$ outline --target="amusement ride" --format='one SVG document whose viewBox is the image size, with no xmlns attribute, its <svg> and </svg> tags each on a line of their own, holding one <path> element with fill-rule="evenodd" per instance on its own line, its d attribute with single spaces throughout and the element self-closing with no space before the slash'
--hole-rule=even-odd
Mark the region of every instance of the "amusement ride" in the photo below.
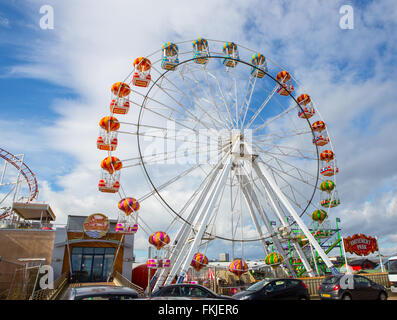
<svg viewBox="0 0 397 320">
<path fill-rule="evenodd" d="M 264 264 L 292 276 L 304 273 L 311 277 L 318 275 L 318 269 L 313 266 L 319 261 L 334 274 L 338 273 L 321 244 L 335 234 L 335 229 L 330 227 L 329 218 L 332 208 L 340 204 L 335 176 L 338 172 L 335 154 L 326 123 L 313 99 L 290 73 L 263 54 L 233 42 L 199 38 L 192 41 L 168 42 L 152 54 L 132 60 L 131 71 L 124 79 L 111 85 L 108 114 L 99 121 L 100 130 L 96 147 L 106 153 L 101 163 L 101 174 L 98 186 L 99 191 L 116 195 L 120 198 L 115 205 L 119 210 L 116 232 L 127 234 L 145 232 L 152 250 L 146 266 L 156 269 L 151 285 L 153 289 L 175 281 L 181 283 L 191 267 L 197 271 L 208 264 L 208 250 L 233 253 L 229 270 L 239 277 L 249 270 L 245 257 L 250 250 L 261 250 L 265 257 Z M 153 195 L 173 217 L 163 230 L 152 230 L 149 217 L 139 211 Z M 141 167 L 150 187 L 150 192 L 140 197 L 131 194 L 124 188 L 123 175 L 132 167 Z M 129 150 L 134 145 L 137 153 L 123 160 L 118 155 L 119 150 Z"/>
<path fill-rule="evenodd" d="M 11 219 L 13 215 L 13 204 L 17 201 L 21 203 L 28 203 L 37 200 L 39 191 L 36 176 L 24 161 L 25 154 L 19 154 L 15 155 L 1 148 L 0 149 L 0 158 L 3 163 L 0 175 L 0 223 Z"/>
</svg>

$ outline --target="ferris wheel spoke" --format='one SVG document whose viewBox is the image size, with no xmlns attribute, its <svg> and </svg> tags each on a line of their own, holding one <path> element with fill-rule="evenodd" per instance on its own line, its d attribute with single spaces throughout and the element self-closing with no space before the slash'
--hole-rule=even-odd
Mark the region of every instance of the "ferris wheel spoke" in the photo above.
<svg viewBox="0 0 397 320">
<path fill-rule="evenodd" d="M 184 97 L 190 100 L 193 106 L 195 105 L 194 100 L 193 102 L 192 98 L 179 88 L 170 80 L 166 77 L 164 76 L 163 78 L 167 80 L 171 85 L 177 89 L 177 92 L 181 93 Z M 202 111 L 213 121 L 219 122 L 218 123 L 218 125 L 224 126 L 224 123 L 220 122 L 219 120 L 215 119 L 203 108 L 199 102 L 201 100 L 197 99 L 196 98 L 196 103 L 200 109 Z M 194 95 L 195 98 L 196 96 L 193 90 L 192 90 L 187 81 L 185 81 L 185 77 L 182 77 L 183 80 L 186 86 L 188 86 L 188 88 L 192 95 Z M 215 122 L 213 122 L 214 126 L 217 127 L 215 124 Z"/>
<path fill-rule="evenodd" d="M 310 130 L 304 129 L 306 130 L 298 130 L 286 132 L 283 132 L 283 134 L 272 133 L 259 135 L 254 136 L 255 138 L 256 143 L 261 143 L 275 141 L 291 138 L 302 135 L 309 134 L 312 136 L 312 131 Z M 259 140 L 257 139 L 262 137 L 266 137 L 268 138 Z"/>
<path fill-rule="evenodd" d="M 278 171 L 276 172 L 284 174 L 296 180 L 306 184 L 310 186 L 311 187 L 316 187 L 316 184 L 304 179 L 297 168 L 292 168 L 291 171 L 293 170 L 298 172 L 299 176 L 299 177 L 293 175 L 289 172 L 282 170 L 270 165 L 267 161 L 267 163 L 261 162 L 273 170 Z"/>
<path fill-rule="evenodd" d="M 276 85 L 272 91 L 266 98 L 264 101 L 251 118 L 247 124 L 246 128 L 244 129 L 249 129 L 258 116 L 266 106 L 274 95 L 277 90 L 278 86 Z"/>
<path fill-rule="evenodd" d="M 275 116 L 252 130 L 253 134 L 254 134 L 265 128 L 275 121 L 286 115 L 297 108 L 299 108 L 295 105 L 297 104 L 293 105 L 276 116 Z"/>
<path fill-rule="evenodd" d="M 198 98 L 191 87 L 186 80 L 187 77 L 184 77 L 183 80 L 186 85 L 189 89 L 190 93 L 196 98 L 197 104 L 202 111 L 211 119 L 215 128 L 218 128 L 218 125 L 219 125 L 224 128 L 227 128 L 226 124 L 218 120 L 223 118 L 218 114 L 219 118 L 220 119 L 216 119 L 213 117 L 202 107 L 200 103 L 198 103 L 200 100 L 200 98 Z M 201 87 L 201 85 L 197 80 L 197 84 Z M 216 121 L 219 124 L 217 125 L 215 124 Z M 195 79 L 194 81 L 196 81 Z M 217 109 L 217 106 L 216 107 Z"/>
<path fill-rule="evenodd" d="M 180 103 L 167 93 L 164 89 L 160 87 L 159 87 L 157 83 L 156 86 L 162 91 L 172 100 L 184 110 L 188 113 L 183 113 L 180 111 L 166 104 L 146 95 L 134 90 L 131 90 L 131 92 L 136 93 L 142 96 L 146 99 L 153 102 L 158 104 L 170 110 L 179 114 L 181 114 L 185 117 L 191 118 L 191 119 L 197 121 L 195 122 L 203 123 L 197 117 L 188 110 Z M 138 106 L 145 110 L 148 110 L 158 115 L 169 120 L 173 120 L 165 116 L 147 107 L 147 106 L 146 102 L 145 105 L 140 105 L 131 100 L 126 100 L 133 104 Z M 204 125 L 207 129 L 208 129 L 208 127 Z"/>
<path fill-rule="evenodd" d="M 301 149 L 289 146 L 285 146 L 280 144 L 269 144 L 261 143 L 261 146 L 260 150 L 259 151 L 265 153 L 270 152 L 274 149 L 279 152 L 283 155 L 287 156 L 291 156 L 291 153 L 297 155 L 297 157 L 301 157 L 303 159 L 316 159 L 317 153 L 314 151 Z M 258 143 L 254 143 L 254 146 L 258 147 Z M 270 147 L 266 150 L 262 148 L 262 147 Z M 289 153 L 285 153 L 284 149 L 287 152 L 291 152 Z M 313 157 L 315 158 L 310 158 Z"/>
<path fill-rule="evenodd" d="M 202 149 L 197 150 L 197 148 L 194 148 L 190 149 L 185 149 L 180 152 L 180 154 L 175 154 L 177 153 L 173 151 L 160 154 L 156 154 L 156 156 L 147 155 L 146 158 L 147 158 L 149 159 L 145 161 L 145 164 L 167 164 L 168 161 L 173 160 L 184 158 L 186 158 L 186 152 L 195 151 L 197 151 L 189 154 L 192 158 L 198 155 L 199 155 L 202 150 Z M 120 161 L 123 163 L 134 161 L 138 161 L 136 162 L 131 164 L 125 165 L 123 165 L 123 169 L 132 167 L 140 165 L 143 165 L 142 160 L 145 156 L 139 156 L 141 157 L 137 157 L 124 160 Z M 162 157 L 158 159 L 151 159 L 149 158 L 150 157 L 154 158 L 159 156 L 166 155 L 169 154 L 173 155 L 172 156 L 164 157 Z M 214 152 L 214 153 L 219 150 L 217 149 L 211 149 L 213 150 L 209 150 L 209 152 Z"/>
<path fill-rule="evenodd" d="M 236 128 L 235 123 L 232 118 L 230 109 L 226 100 L 226 98 L 222 88 L 218 79 L 218 78 L 209 71 L 208 70 L 208 74 L 216 81 L 216 83 L 220 96 L 225 107 L 226 112 L 228 116 L 231 127 L 229 128 L 233 129 Z"/>
<path fill-rule="evenodd" d="M 205 100 L 208 104 L 214 106 L 218 117 L 217 121 L 221 124 L 221 127 L 229 129 L 231 128 L 224 122 L 224 118 L 222 115 L 222 113 L 218 107 L 216 103 L 212 94 L 212 90 L 209 95 L 207 91 L 208 90 L 205 90 L 203 86 L 199 80 L 198 80 L 193 71 L 191 71 L 189 75 L 193 76 L 192 77 L 192 78 L 186 75 L 182 76 L 183 81 L 189 80 L 194 83 L 200 88 L 202 93 L 206 93 L 205 94 L 207 98 L 203 97 L 201 99 Z M 199 68 L 197 71 L 201 73 L 203 72 L 206 76 L 206 80 L 208 84 L 208 72 L 202 68 Z"/>
<path fill-rule="evenodd" d="M 153 190 L 138 199 L 138 202 L 141 203 L 152 196 L 154 194 L 158 191 L 160 191 L 170 186 L 195 170 L 201 166 L 201 164 L 197 164 L 197 165 L 191 167 L 174 177 L 170 179 L 169 180 L 158 187 L 157 190 Z"/>
<path fill-rule="evenodd" d="M 283 180 L 286 184 L 283 188 L 285 189 L 289 189 L 290 193 L 284 192 L 283 191 L 284 196 L 288 198 L 289 201 L 293 203 L 301 210 L 303 210 L 305 206 L 306 207 L 309 202 L 309 201 L 306 196 L 305 196 L 295 187 L 290 182 L 286 181 L 284 177 L 282 177 L 277 171 L 273 171 L 270 167 L 270 170 L 273 176 L 275 181 L 277 181 L 276 176 L 280 178 L 279 179 Z M 295 193 L 305 199 L 305 203 L 303 204 L 299 202 L 298 201 L 296 196 Z M 288 194 L 292 194 L 292 198 L 290 195 Z"/>
<path fill-rule="evenodd" d="M 209 80 L 208 75 L 209 75 L 208 72 L 204 72 L 204 69 L 202 69 L 205 75 L 205 79 L 208 86 L 209 96 L 211 99 L 213 105 L 217 111 L 218 115 L 220 118 L 221 121 L 224 117 L 221 116 L 219 107 L 218 106 L 214 97 L 214 94 L 212 90 L 212 87 Z M 229 129 L 231 129 L 231 127 L 227 126 L 225 126 Z M 226 122 L 225 123 L 226 125 Z"/>
</svg>

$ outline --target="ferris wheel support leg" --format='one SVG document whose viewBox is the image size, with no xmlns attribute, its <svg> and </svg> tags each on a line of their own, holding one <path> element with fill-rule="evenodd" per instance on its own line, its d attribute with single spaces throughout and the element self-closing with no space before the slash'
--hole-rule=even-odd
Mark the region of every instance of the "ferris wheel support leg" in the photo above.
<svg viewBox="0 0 397 320">
<path fill-rule="evenodd" d="M 252 165 L 257 173 L 261 173 L 260 176 L 261 181 L 264 178 L 272 189 L 280 201 L 290 214 L 311 244 L 315 249 L 318 253 L 324 262 L 334 275 L 338 275 L 339 273 L 338 271 L 329 259 L 320 245 L 313 236 L 307 227 L 302 220 L 278 186 L 271 176 L 267 171 L 262 164 L 257 162 L 258 161 L 253 161 Z"/>
<path fill-rule="evenodd" d="M 250 197 L 260 215 L 265 226 L 268 231 L 271 235 L 272 240 L 277 249 L 277 250 L 282 257 L 284 261 L 287 266 L 288 270 L 293 277 L 297 276 L 293 268 L 290 263 L 290 262 L 285 255 L 281 242 L 273 228 L 265 212 L 264 212 L 254 191 L 251 184 L 246 184 L 245 188 L 247 189 L 247 193 Z"/>
<path fill-rule="evenodd" d="M 256 173 L 260 179 L 261 183 L 272 206 L 284 227 L 288 227 L 288 223 L 280 211 L 269 191 L 266 183 L 266 179 L 257 165 L 257 163 L 255 163 L 255 167 L 253 164 L 254 169 Z M 305 255 L 298 244 L 294 240 L 293 242 L 293 246 L 304 266 L 306 270 L 310 277 L 314 277 L 315 275 Z M 291 267 L 293 270 L 292 266 Z"/>
<path fill-rule="evenodd" d="M 180 262 L 184 255 L 183 254 L 185 250 L 184 246 L 186 246 L 186 241 L 189 235 L 191 228 L 189 224 L 186 223 L 181 226 L 175 238 L 179 240 L 176 245 L 173 249 L 170 257 L 171 263 L 171 269 L 166 279 L 165 280 L 164 285 L 170 284 L 176 274 L 181 263 Z M 220 169 L 215 169 L 210 179 L 204 187 L 198 199 L 195 204 L 193 209 L 190 213 L 187 219 L 188 223 L 192 223 L 198 212 L 200 208 L 200 205 L 204 200 L 209 190 L 213 184 L 216 177 Z M 164 275 L 166 271 L 165 269 L 162 269 L 160 274 L 158 276 L 160 281 Z M 162 284 L 158 281 L 154 287 L 154 290 L 158 288 L 158 286 Z"/>
<path fill-rule="evenodd" d="M 233 162 L 233 155 L 228 155 L 226 162 L 223 168 L 220 176 L 215 186 L 210 194 L 210 196 L 205 205 L 203 206 L 204 210 L 203 218 L 201 220 L 200 226 L 196 234 L 193 242 L 186 256 L 183 264 L 178 278 L 177 283 L 181 283 L 185 277 L 191 261 L 195 252 L 198 248 L 203 235 L 207 224 L 214 212 L 214 207 L 225 184 L 230 170 Z M 235 152 L 236 146 L 240 146 L 237 142 L 233 148 Z"/>
<path fill-rule="evenodd" d="M 269 254 L 268 246 L 263 238 L 263 234 L 259 224 L 252 205 L 252 202 L 249 197 L 245 184 L 246 184 L 248 179 L 244 176 L 239 176 L 240 178 L 240 183 L 243 194 L 251 216 L 253 222 L 256 228 L 258 233 L 261 238 L 261 242 L 266 256 L 267 255 Z M 276 276 L 275 269 L 274 271 L 272 267 L 272 272 L 274 276 Z"/>
</svg>

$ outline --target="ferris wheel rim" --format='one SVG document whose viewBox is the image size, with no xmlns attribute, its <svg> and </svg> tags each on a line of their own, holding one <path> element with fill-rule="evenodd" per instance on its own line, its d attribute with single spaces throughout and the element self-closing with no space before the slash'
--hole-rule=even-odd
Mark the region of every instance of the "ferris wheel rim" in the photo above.
<svg viewBox="0 0 397 320">
<path fill-rule="evenodd" d="M 141 162 L 141 166 L 145 174 L 146 179 L 147 179 L 159 198 L 173 214 L 184 222 L 191 226 L 193 223 L 189 222 L 176 211 L 161 194 L 148 172 L 142 152 L 139 132 L 141 125 L 141 120 L 144 107 L 149 95 L 159 80 L 163 78 L 170 70 L 165 70 L 153 82 L 149 89 L 146 93 L 142 102 L 138 117 L 137 130 L 137 142 L 139 155 Z M 304 215 L 311 204 L 316 193 L 319 180 L 320 162 L 318 145 L 314 144 L 317 156 L 316 159 L 317 166 L 315 184 L 313 191 L 306 206 L 299 215 L 301 217 Z M 214 235 L 214 237 L 223 240 L 237 242 L 255 242 L 266 239 L 271 238 L 272 235 L 269 235 L 252 239 L 234 239 L 218 235 Z M 231 57 L 227 59 L 236 61 L 258 70 L 259 68 L 246 61 L 239 58 L 233 58 Z M 288 91 L 288 96 L 291 97 L 300 110 L 303 111 L 303 109 L 291 92 Z M 261 70 L 271 79 L 279 85 L 283 85 L 279 81 L 266 71 Z M 225 56 L 212 55 L 209 51 L 208 58 L 211 59 L 224 59 Z M 178 66 L 195 60 L 195 57 L 178 62 Z M 308 118 L 304 116 L 309 126 L 313 139 L 314 137 L 314 131 Z M 288 225 L 291 227 L 296 224 L 296 221 L 292 220 Z"/>
</svg>

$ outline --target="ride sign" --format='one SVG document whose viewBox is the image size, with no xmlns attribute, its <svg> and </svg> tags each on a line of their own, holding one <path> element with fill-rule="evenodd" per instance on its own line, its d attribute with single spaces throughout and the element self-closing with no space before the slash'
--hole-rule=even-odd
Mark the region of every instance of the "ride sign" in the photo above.
<svg viewBox="0 0 397 320">
<path fill-rule="evenodd" d="M 350 253 L 355 254 L 362 256 L 365 256 L 376 251 L 378 251 L 378 247 L 377 240 L 374 238 L 361 234 L 356 234 L 343 239 L 345 248 L 345 251 Z"/>
</svg>

